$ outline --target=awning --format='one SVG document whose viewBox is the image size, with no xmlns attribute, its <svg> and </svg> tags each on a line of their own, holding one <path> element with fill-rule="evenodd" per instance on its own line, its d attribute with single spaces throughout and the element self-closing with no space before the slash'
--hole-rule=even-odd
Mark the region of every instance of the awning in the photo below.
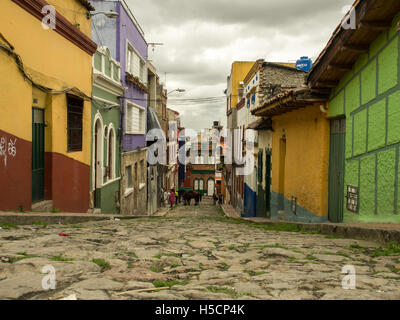
<svg viewBox="0 0 400 320">
<path fill-rule="evenodd" d="M 154 129 L 158 129 L 162 130 L 162 128 L 158 119 L 158 117 L 155 111 L 152 107 L 148 107 L 147 118 L 147 132 Z"/>
<path fill-rule="evenodd" d="M 247 128 L 247 129 L 260 130 L 272 130 L 272 122 L 270 118 L 261 118 L 251 123 Z"/>
</svg>

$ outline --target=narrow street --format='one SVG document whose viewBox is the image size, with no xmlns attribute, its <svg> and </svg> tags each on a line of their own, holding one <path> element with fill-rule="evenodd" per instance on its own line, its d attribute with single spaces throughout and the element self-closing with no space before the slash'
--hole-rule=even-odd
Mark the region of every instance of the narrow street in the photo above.
<svg viewBox="0 0 400 320">
<path fill-rule="evenodd" d="M 400 299 L 399 256 L 378 256 L 378 245 L 371 242 L 328 237 L 323 235 L 267 230 L 241 221 L 224 218 L 220 210 L 205 200 L 199 207 L 178 206 L 162 218 L 92 222 L 78 225 L 30 226 L 0 230 L 0 299 L 63 299 L 68 297 L 74 299 L 157 299 L 205 299 L 280 299 Z M 346 290 L 342 289 L 342 268 L 346 265 L 353 265 L 356 270 L 356 290 Z M 56 271 L 56 289 L 47 291 L 42 288 L 43 273 L 41 268 L 51 265 Z M 62 237 L 59 233 L 65 233 L 70 237 Z"/>
</svg>

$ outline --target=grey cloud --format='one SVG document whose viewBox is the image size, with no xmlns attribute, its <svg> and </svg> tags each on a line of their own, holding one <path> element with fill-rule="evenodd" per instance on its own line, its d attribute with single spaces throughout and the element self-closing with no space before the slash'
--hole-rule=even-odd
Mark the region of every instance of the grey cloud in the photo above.
<svg viewBox="0 0 400 320">
<path fill-rule="evenodd" d="M 173 98 L 198 98 L 222 96 L 230 70 L 233 61 L 246 60 L 253 61 L 260 58 L 272 61 L 294 61 L 301 56 L 306 55 L 316 58 L 325 45 L 343 15 L 341 12 L 342 6 L 351 4 L 354 0 L 282 0 L 278 1 L 266 0 L 200 0 L 196 1 L 180 0 L 153 0 L 144 2 L 137 0 L 126 0 L 144 30 L 148 42 L 163 42 L 164 46 L 156 47 L 155 52 L 149 46 L 149 55 L 159 73 L 161 81 L 164 81 L 164 73 L 167 72 L 167 89 L 186 88 L 188 93 Z M 214 103 L 208 105 L 178 106 L 169 105 L 182 113 L 183 125 L 197 129 L 209 127 L 214 120 L 225 120 L 226 103 Z"/>
<path fill-rule="evenodd" d="M 165 25 L 180 25 L 188 21 L 214 22 L 218 24 L 241 24 L 266 26 L 267 25 L 275 27 L 290 24 L 296 21 L 302 21 L 315 18 L 317 16 L 330 15 L 334 12 L 339 12 L 344 5 L 348 5 L 351 2 L 347 0 L 282 0 L 278 1 L 272 0 L 206 0 L 193 1 L 181 0 L 156 0 L 148 1 L 144 6 L 142 1 L 136 0 L 127 0 L 131 4 L 134 12 L 142 16 L 139 21 L 150 19 L 157 23 L 161 23 Z M 149 24 L 149 28 L 154 27 Z"/>
</svg>

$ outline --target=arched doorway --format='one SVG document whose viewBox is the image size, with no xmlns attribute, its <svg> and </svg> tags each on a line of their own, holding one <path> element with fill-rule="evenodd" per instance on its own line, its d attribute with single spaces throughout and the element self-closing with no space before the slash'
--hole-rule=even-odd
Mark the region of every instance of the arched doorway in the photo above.
<svg viewBox="0 0 400 320">
<path fill-rule="evenodd" d="M 214 179 L 211 178 L 208 180 L 208 184 L 207 188 L 208 192 L 208 196 L 213 196 L 214 193 L 215 183 Z"/>
<path fill-rule="evenodd" d="M 100 208 L 100 197 L 99 190 L 102 186 L 102 177 L 103 155 L 103 127 L 102 122 L 100 117 L 95 120 L 93 136 L 93 173 L 92 171 L 93 177 L 92 181 L 93 183 L 93 202 L 94 208 Z"/>
</svg>

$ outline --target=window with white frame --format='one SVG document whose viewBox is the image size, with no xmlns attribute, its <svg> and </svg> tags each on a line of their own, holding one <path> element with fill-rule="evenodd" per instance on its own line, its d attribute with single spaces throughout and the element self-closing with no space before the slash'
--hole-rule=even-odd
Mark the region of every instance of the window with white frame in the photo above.
<svg viewBox="0 0 400 320">
<path fill-rule="evenodd" d="M 126 71 L 135 77 L 138 77 L 142 83 L 147 83 L 147 73 L 146 62 L 133 47 L 127 40 L 127 50 L 126 67 Z"/>
<path fill-rule="evenodd" d="M 200 165 L 205 164 L 205 161 L 204 156 L 196 156 L 195 159 L 195 164 L 199 164 Z"/>
<path fill-rule="evenodd" d="M 126 106 L 125 125 L 126 125 L 125 129 L 125 133 L 128 134 L 145 134 L 145 123 L 146 115 L 145 110 L 144 108 L 132 103 L 127 101 Z"/>
</svg>

